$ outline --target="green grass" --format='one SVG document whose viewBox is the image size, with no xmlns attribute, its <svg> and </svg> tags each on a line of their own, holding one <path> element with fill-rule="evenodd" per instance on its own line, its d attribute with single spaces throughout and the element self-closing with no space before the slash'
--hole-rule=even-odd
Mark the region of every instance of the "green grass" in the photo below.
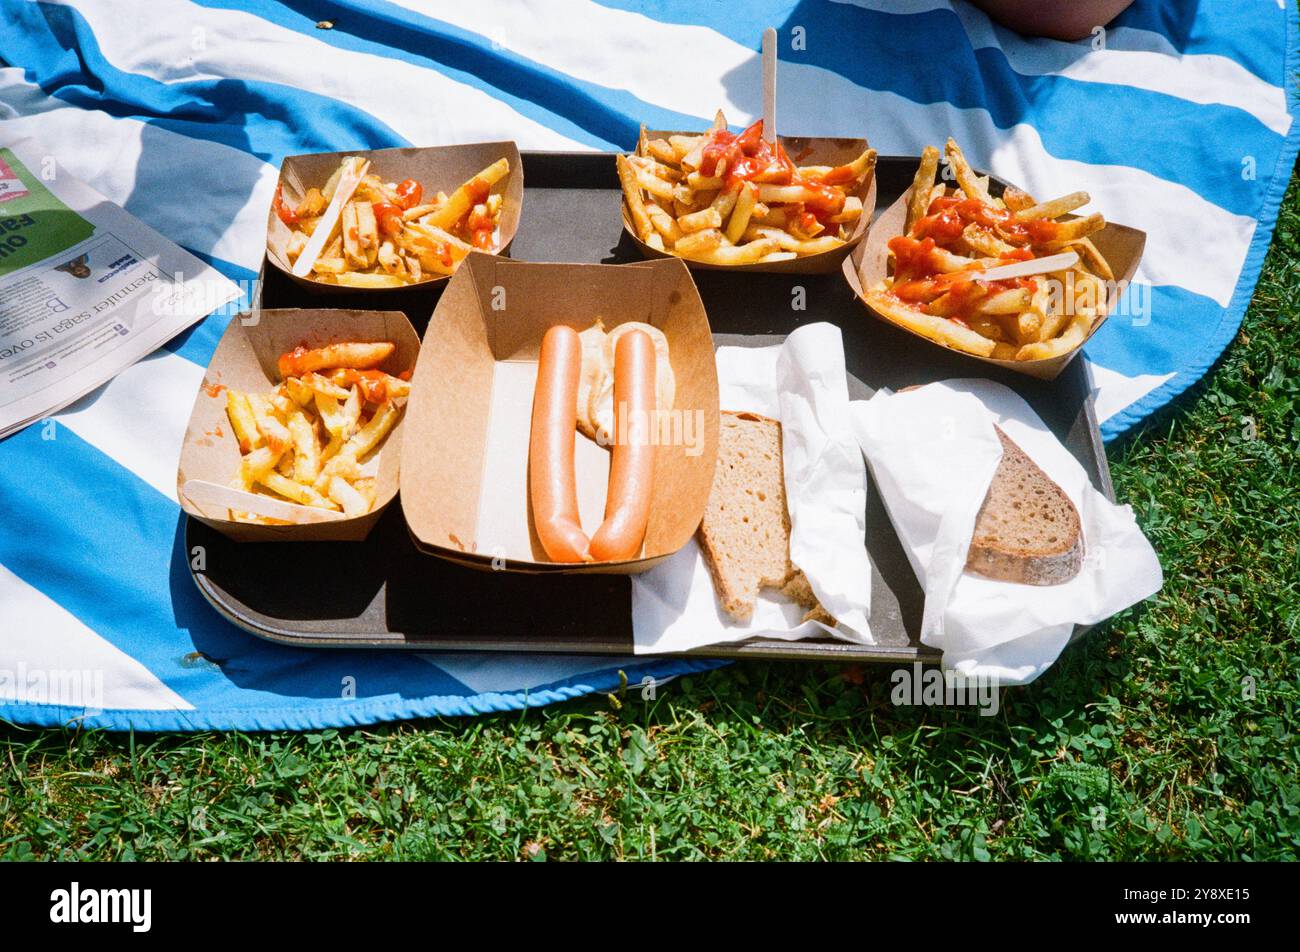
<svg viewBox="0 0 1300 952">
<path fill-rule="evenodd" d="M 10 858 L 544 858 L 1285 859 L 1300 850 L 1300 784 L 1297 753 L 1300 508 L 1296 501 L 1300 408 L 1300 189 L 1293 180 L 1263 277 L 1241 333 L 1209 380 L 1110 452 L 1117 493 L 1134 506 L 1166 569 L 1161 595 L 1096 631 L 1031 687 L 1007 690 L 997 717 L 981 717 L 971 709 L 899 708 L 889 703 L 888 669 L 753 663 L 669 683 L 648 703 L 631 691 L 619 706 L 603 696 L 523 714 L 304 734 L 127 736 L 0 727 L 0 855 Z"/>
</svg>

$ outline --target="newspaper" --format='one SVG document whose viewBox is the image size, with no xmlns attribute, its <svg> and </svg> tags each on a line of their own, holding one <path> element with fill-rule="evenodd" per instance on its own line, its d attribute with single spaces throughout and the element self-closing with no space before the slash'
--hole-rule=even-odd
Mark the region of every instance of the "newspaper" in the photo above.
<svg viewBox="0 0 1300 952">
<path fill-rule="evenodd" d="M 0 145 L 0 439 L 74 402 L 203 317 L 241 297 L 239 287 L 60 168 L 52 155 L 30 139 Z"/>
</svg>

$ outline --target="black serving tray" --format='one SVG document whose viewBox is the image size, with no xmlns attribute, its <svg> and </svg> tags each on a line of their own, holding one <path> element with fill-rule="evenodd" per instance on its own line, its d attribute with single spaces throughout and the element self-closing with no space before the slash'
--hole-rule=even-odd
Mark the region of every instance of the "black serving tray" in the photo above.
<svg viewBox="0 0 1300 952">
<path fill-rule="evenodd" d="M 203 546 L 205 570 L 193 574 L 199 590 L 220 613 L 245 630 L 277 643 L 310 647 L 577 653 L 628 655 L 633 652 L 629 578 L 609 575 L 536 575 L 472 570 L 416 551 L 397 503 L 393 505 L 364 543 L 239 544 L 191 518 L 186 521 L 186 551 Z M 828 321 L 842 328 L 851 398 L 864 398 L 882 386 L 894 389 L 954 377 L 984 376 L 999 381 L 1023 396 L 1083 466 L 1097 489 L 1113 500 L 1113 490 L 1082 360 L 1075 360 L 1052 382 L 987 367 L 953 352 L 927 345 L 867 314 L 840 275 L 783 275 L 700 270 L 694 275 L 718 343 L 758 346 L 773 343 L 804 323 Z M 619 187 L 612 153 L 523 153 L 526 187 L 522 220 L 509 254 L 522 260 L 624 263 L 642 260 L 621 226 Z M 867 647 L 826 639 L 791 642 L 763 639 L 696 649 L 692 655 L 721 658 L 905 662 L 938 660 L 939 653 L 917 641 L 924 597 L 873 485 L 869 481 L 866 544 L 873 566 L 871 629 L 879 644 Z M 264 268 L 255 305 L 270 308 L 332 306 L 404 310 L 422 334 L 441 289 L 414 288 L 331 301 L 328 294 L 306 292 L 272 269 Z M 879 210 L 889 206 L 910 185 L 917 159 L 883 156 L 877 164 Z"/>
</svg>

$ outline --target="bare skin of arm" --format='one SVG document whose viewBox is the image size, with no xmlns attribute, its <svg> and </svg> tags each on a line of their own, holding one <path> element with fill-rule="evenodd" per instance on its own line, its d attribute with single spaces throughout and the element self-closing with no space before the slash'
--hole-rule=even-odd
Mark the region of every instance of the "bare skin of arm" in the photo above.
<svg viewBox="0 0 1300 952">
<path fill-rule="evenodd" d="M 1068 3 L 1039 0 L 971 0 L 974 5 L 982 9 L 1001 24 L 1024 35 L 1046 37 L 1060 40 L 1073 41 L 1089 37 L 1095 27 L 1104 26 L 1129 7 L 1134 0 L 1074 0 Z"/>
</svg>

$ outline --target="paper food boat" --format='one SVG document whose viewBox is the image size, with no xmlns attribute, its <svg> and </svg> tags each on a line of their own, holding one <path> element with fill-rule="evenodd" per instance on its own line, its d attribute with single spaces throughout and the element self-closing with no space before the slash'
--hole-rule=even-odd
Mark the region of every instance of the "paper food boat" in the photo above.
<svg viewBox="0 0 1300 952">
<path fill-rule="evenodd" d="M 421 550 L 470 567 L 532 573 L 635 573 L 647 569 L 680 549 L 693 535 L 702 517 L 713 479 L 718 437 L 718 388 L 713 343 L 705 309 L 687 268 L 678 260 L 622 265 L 527 263 L 471 253 L 448 284 L 431 319 L 417 363 L 404 434 L 401 482 L 402 506 L 413 540 Z M 530 425 L 540 343 L 546 330 L 561 322 L 583 331 L 599 317 L 608 329 L 630 320 L 652 324 L 666 334 L 677 388 L 674 412 L 681 438 L 657 446 L 650 518 L 642 553 L 633 560 L 590 563 L 548 562 L 532 526 L 528 485 Z M 580 516 L 589 535 L 603 520 L 610 453 L 579 433 L 576 440 L 575 463 Z"/>
<path fill-rule="evenodd" d="M 406 316 L 399 312 L 311 309 L 261 310 L 232 319 L 218 345 L 197 394 L 181 450 L 177 476 L 177 497 L 185 512 L 238 542 L 288 541 L 356 541 L 363 540 L 398 492 L 400 451 L 409 406 L 366 464 L 376 466 L 376 500 L 371 510 L 363 515 L 323 522 L 275 525 L 240 522 L 229 518 L 229 510 L 197 504 L 181 490 L 190 479 L 225 485 L 236 475 L 242 456 L 226 411 L 226 390 L 231 389 L 253 393 L 270 393 L 279 385 L 278 356 L 300 344 L 311 348 L 344 341 L 372 342 L 392 341 L 397 347 L 380 369 L 395 375 L 413 368 L 419 351 L 419 338 Z"/>
</svg>

